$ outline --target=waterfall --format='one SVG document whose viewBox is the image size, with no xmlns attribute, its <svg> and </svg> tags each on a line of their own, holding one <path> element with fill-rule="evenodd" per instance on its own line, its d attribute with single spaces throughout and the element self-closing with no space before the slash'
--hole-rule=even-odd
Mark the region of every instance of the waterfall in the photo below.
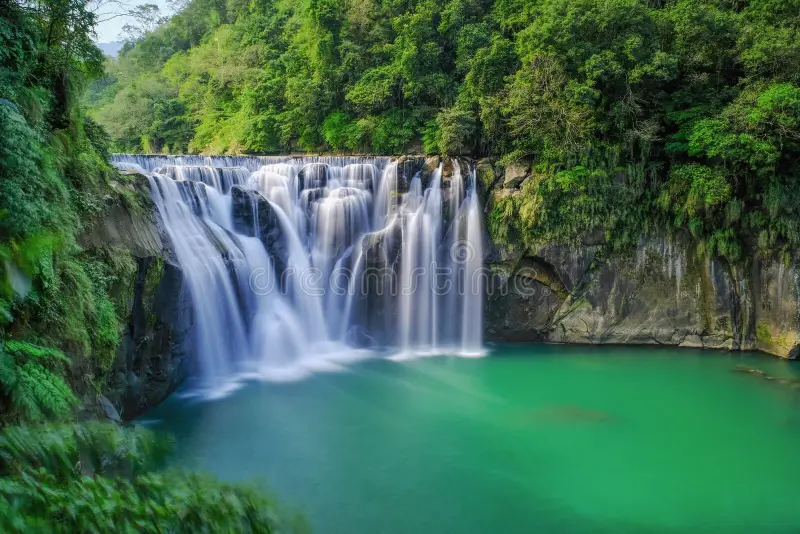
<svg viewBox="0 0 800 534">
<path fill-rule="evenodd" d="M 317 370 L 339 369 L 346 362 L 382 353 L 401 358 L 435 354 L 482 355 L 483 271 L 483 229 L 474 168 L 464 169 L 454 159 L 452 170 L 424 168 L 422 159 L 405 158 L 402 166 L 390 158 L 335 157 L 183 156 L 115 155 L 111 158 L 117 167 L 147 174 L 151 193 L 184 279 L 194 312 L 197 391 L 206 396 L 224 395 L 244 379 L 295 379 Z"/>
<path fill-rule="evenodd" d="M 477 183 L 476 169 L 472 168 L 470 172 L 468 190 L 466 198 L 462 205 L 466 222 L 463 240 L 467 248 L 466 254 L 454 258 L 454 261 L 460 262 L 466 286 L 463 291 L 463 301 L 462 306 L 463 314 L 461 324 L 461 350 L 464 355 L 475 356 L 483 354 L 482 346 L 484 279 L 486 274 L 483 270 L 483 235 L 481 229 L 482 220 L 481 209 L 476 189 Z"/>
</svg>

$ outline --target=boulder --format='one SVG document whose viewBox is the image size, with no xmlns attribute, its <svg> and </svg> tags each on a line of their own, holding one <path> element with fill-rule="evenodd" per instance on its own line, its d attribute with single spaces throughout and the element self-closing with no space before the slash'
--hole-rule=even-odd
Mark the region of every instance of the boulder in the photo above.
<svg viewBox="0 0 800 534">
<path fill-rule="evenodd" d="M 402 222 L 400 217 L 396 217 L 392 223 L 382 230 L 370 233 L 366 235 L 362 238 L 362 249 L 367 267 L 386 267 L 393 268 L 399 258 L 402 248 Z"/>
<path fill-rule="evenodd" d="M 116 422 L 121 422 L 121 418 L 117 410 L 108 398 L 101 394 L 97 395 L 97 402 L 99 406 L 103 411 L 107 419 Z"/>
<path fill-rule="evenodd" d="M 234 227 L 238 232 L 259 238 L 264 245 L 275 266 L 276 272 L 279 276 L 284 272 L 288 264 L 289 252 L 287 244 L 283 234 L 283 229 L 274 208 L 271 203 L 258 192 L 233 185 L 231 189 Z"/>
<path fill-rule="evenodd" d="M 327 185 L 329 173 L 328 165 L 323 163 L 309 163 L 303 167 L 297 176 L 300 189 L 305 189 L 325 187 Z"/>
<path fill-rule="evenodd" d="M 530 164 L 526 162 L 516 162 L 505 167 L 504 174 L 503 187 L 507 189 L 517 189 L 522 183 L 528 175 L 530 170 Z"/>
</svg>

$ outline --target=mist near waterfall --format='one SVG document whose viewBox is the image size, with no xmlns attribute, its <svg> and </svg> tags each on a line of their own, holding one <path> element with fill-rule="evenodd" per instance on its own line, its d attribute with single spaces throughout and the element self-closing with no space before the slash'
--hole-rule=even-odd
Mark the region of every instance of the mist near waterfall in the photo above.
<svg viewBox="0 0 800 534">
<path fill-rule="evenodd" d="M 192 302 L 197 393 L 211 397 L 223 396 L 245 379 L 295 380 L 317 371 L 339 370 L 348 362 L 377 356 L 405 359 L 429 355 L 479 356 L 483 354 L 484 234 L 473 166 L 453 159 L 451 168 L 425 166 L 421 158 L 303 157 L 230 157 L 114 155 L 113 162 L 119 168 L 146 173 L 154 202 Z"/>
</svg>

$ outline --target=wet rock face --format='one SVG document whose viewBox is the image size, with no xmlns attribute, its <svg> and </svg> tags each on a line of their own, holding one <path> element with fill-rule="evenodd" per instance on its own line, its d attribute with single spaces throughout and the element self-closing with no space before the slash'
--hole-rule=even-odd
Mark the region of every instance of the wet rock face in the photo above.
<svg viewBox="0 0 800 534">
<path fill-rule="evenodd" d="M 782 262 L 757 259 L 753 280 L 752 303 L 754 310 L 754 331 L 755 347 L 763 351 L 794 359 L 800 358 L 800 329 L 797 325 L 800 321 L 800 270 L 797 265 L 786 265 Z"/>
<path fill-rule="evenodd" d="M 550 340 L 569 342 L 659 344 L 734 349 L 736 337 L 732 321 L 719 320 L 728 316 L 728 301 L 719 295 L 730 285 L 726 278 L 720 287 L 715 287 L 709 276 L 709 267 L 703 259 L 691 257 L 691 248 L 664 240 L 644 240 L 630 254 L 613 254 L 603 258 L 598 258 L 571 290 L 556 318 Z M 725 304 L 720 308 L 721 299 Z"/>
<path fill-rule="evenodd" d="M 394 222 L 381 231 L 371 233 L 364 236 L 361 243 L 363 258 L 359 278 L 361 286 L 357 294 L 361 295 L 355 305 L 354 316 L 358 318 L 358 323 L 363 324 L 374 337 L 370 339 L 370 344 L 389 344 L 394 341 L 390 335 L 397 320 L 397 311 L 398 277 L 402 245 L 402 219 L 397 217 Z"/>
<path fill-rule="evenodd" d="M 509 281 L 507 294 L 490 294 L 487 298 L 487 336 L 502 340 L 533 339 L 572 343 L 658 344 L 733 349 L 749 348 L 741 319 L 734 313 L 737 300 L 730 274 L 715 260 L 709 261 L 692 255 L 692 249 L 684 244 L 671 243 L 666 238 L 644 241 L 634 250 L 624 253 L 607 254 L 602 246 L 568 246 L 548 244 L 535 251 L 527 251 L 519 260 L 506 261 L 502 267 Z M 520 280 L 529 280 L 529 284 L 520 284 Z"/>
<path fill-rule="evenodd" d="M 309 163 L 298 173 L 298 182 L 301 190 L 305 189 L 322 188 L 327 185 L 329 170 L 328 165 L 323 163 Z"/>
<path fill-rule="evenodd" d="M 601 232 L 589 232 L 580 244 L 543 243 L 530 247 L 517 243 L 494 244 L 486 263 L 491 275 L 487 290 L 485 309 L 486 339 L 500 341 L 535 340 L 576 343 L 658 344 L 736 350 L 757 349 L 786 358 L 797 358 L 800 351 L 800 268 L 796 265 L 784 265 L 775 258 L 752 257 L 739 265 L 731 265 L 722 259 L 698 256 L 696 243 L 687 236 L 654 236 L 642 239 L 633 249 L 622 252 L 610 250 Z M 502 168 L 489 160 L 480 160 L 477 171 L 488 218 L 493 200 L 523 193 L 516 189 L 527 171 L 525 165 Z"/>
<path fill-rule="evenodd" d="M 392 223 L 382 230 L 370 233 L 366 235 L 362 238 L 362 248 L 365 260 L 365 265 L 372 268 L 379 268 L 386 267 L 395 271 L 399 259 L 402 248 L 403 226 L 401 217 L 396 217 Z"/>
<path fill-rule="evenodd" d="M 122 173 L 127 185 L 121 181 L 111 183 L 112 190 L 120 195 L 116 198 L 110 196 L 106 199 L 108 207 L 105 217 L 94 225 L 85 233 L 79 237 L 80 244 L 85 247 L 113 245 L 127 249 L 135 256 L 151 256 L 158 255 L 164 247 L 158 228 L 156 210 L 150 198 L 148 182 L 146 176 L 134 171 L 127 171 Z M 125 200 L 125 196 L 134 193 L 141 206 L 135 207 L 129 205 Z"/>
<path fill-rule="evenodd" d="M 257 237 L 262 241 L 275 266 L 276 272 L 279 276 L 284 272 L 288 264 L 289 252 L 279 220 L 272 206 L 259 192 L 243 188 L 239 186 L 233 186 L 231 190 L 233 218 L 234 226 L 238 232 Z"/>
<path fill-rule="evenodd" d="M 397 187 L 396 192 L 400 194 L 408 192 L 408 188 L 411 181 L 415 176 L 419 175 L 422 183 L 427 184 L 433 171 L 438 167 L 439 161 L 438 157 L 427 158 L 416 156 L 402 156 L 397 161 Z"/>
<path fill-rule="evenodd" d="M 137 270 L 129 319 L 117 351 L 117 356 L 110 372 L 104 394 L 118 411 L 123 420 L 129 420 L 161 402 L 187 378 L 191 369 L 190 362 L 193 316 L 189 298 L 184 286 L 181 270 L 160 257 L 137 258 Z"/>
<path fill-rule="evenodd" d="M 546 280 L 537 280 L 535 273 L 514 262 L 498 263 L 491 266 L 487 286 L 488 295 L 485 304 L 485 336 L 487 340 L 512 342 L 546 340 L 549 334 L 550 325 L 563 300 L 548 284 Z"/>
<path fill-rule="evenodd" d="M 104 217 L 79 237 L 80 244 L 87 248 L 94 246 L 112 246 L 119 254 L 129 253 L 137 267 L 132 279 L 119 284 L 118 295 L 111 295 L 114 301 L 129 303 L 115 359 L 108 374 L 102 395 L 91 397 L 85 404 L 92 417 L 129 420 L 162 401 L 184 381 L 190 371 L 188 363 L 192 340 L 191 329 L 193 320 L 190 302 L 184 289 L 182 272 L 172 261 L 172 254 L 155 208 L 150 198 L 149 183 L 144 175 L 134 172 L 122 172 L 119 181 L 111 185 L 122 194 L 108 200 L 109 204 Z"/>
</svg>

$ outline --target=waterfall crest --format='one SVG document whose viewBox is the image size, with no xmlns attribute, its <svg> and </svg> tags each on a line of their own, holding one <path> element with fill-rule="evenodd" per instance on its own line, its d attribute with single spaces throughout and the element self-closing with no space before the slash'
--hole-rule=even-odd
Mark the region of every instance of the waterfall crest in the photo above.
<svg viewBox="0 0 800 534">
<path fill-rule="evenodd" d="M 483 230 L 474 169 L 463 169 L 457 160 L 446 173 L 442 164 L 434 169 L 390 159 L 353 157 L 155 156 L 113 155 L 115 166 L 145 173 L 166 234 L 183 273 L 194 311 L 198 390 L 204 395 L 224 395 L 243 378 L 295 379 L 317 370 L 337 369 L 346 362 L 380 353 L 402 358 L 432 354 L 482 355 L 483 259 Z"/>
</svg>

